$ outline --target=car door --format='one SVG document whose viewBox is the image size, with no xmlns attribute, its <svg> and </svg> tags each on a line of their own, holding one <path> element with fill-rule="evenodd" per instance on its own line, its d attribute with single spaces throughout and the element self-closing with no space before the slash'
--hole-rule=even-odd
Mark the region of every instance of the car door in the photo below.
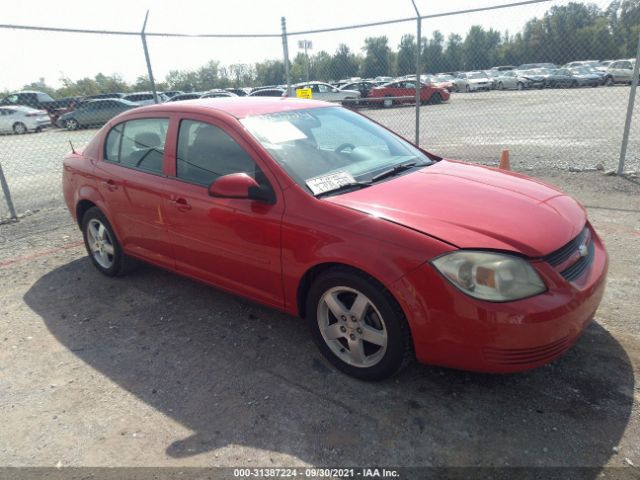
<svg viewBox="0 0 640 480">
<path fill-rule="evenodd" d="M 165 175 L 164 150 L 169 122 L 168 117 L 148 118 L 134 118 L 111 127 L 107 135 L 101 161 L 97 162 L 94 172 L 98 180 L 98 188 L 107 208 L 107 215 L 112 223 L 121 244 L 126 252 L 169 268 L 174 268 L 173 252 L 169 241 L 163 195 L 166 190 L 168 180 Z"/>
<path fill-rule="evenodd" d="M 283 298 L 280 256 L 280 231 L 284 206 L 275 180 L 247 141 L 233 127 L 205 116 L 192 114 L 173 119 L 178 123 L 176 146 L 172 163 L 171 183 L 164 201 L 169 233 L 175 253 L 176 268 L 182 272 L 231 291 L 277 307 L 283 307 Z M 262 186 L 276 193 L 274 204 L 243 198 L 222 198 L 209 196 L 209 185 L 223 175 L 242 172 L 250 175 Z"/>
<path fill-rule="evenodd" d="M 14 110 L 7 108 L 0 108 L 0 132 L 8 132 L 12 130 L 12 122 L 13 114 Z"/>
<path fill-rule="evenodd" d="M 318 91 L 318 99 L 329 101 L 338 101 L 345 97 L 346 95 L 328 84 L 318 83 L 320 84 L 316 84 Z"/>
</svg>

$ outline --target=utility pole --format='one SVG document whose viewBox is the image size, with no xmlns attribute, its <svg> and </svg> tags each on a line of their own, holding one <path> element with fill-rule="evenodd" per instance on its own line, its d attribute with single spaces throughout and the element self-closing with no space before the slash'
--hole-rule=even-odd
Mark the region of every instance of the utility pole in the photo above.
<svg viewBox="0 0 640 480">
<path fill-rule="evenodd" d="M 411 0 L 417 16 L 417 27 L 416 50 L 416 58 L 415 62 L 416 72 L 416 83 L 415 100 L 416 104 L 415 111 L 415 143 L 418 147 L 420 143 L 420 116 L 421 94 L 421 82 L 420 78 L 421 74 L 421 68 L 420 64 L 421 54 L 421 15 L 414 0 Z"/>
</svg>

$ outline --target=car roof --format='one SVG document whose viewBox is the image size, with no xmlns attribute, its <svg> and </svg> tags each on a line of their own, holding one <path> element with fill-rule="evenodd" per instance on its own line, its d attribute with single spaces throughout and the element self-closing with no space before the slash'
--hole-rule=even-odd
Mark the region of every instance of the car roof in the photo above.
<svg viewBox="0 0 640 480">
<path fill-rule="evenodd" d="M 315 100 L 279 97 L 259 97 L 248 96 L 244 97 L 227 97 L 187 100 L 183 102 L 166 103 L 136 108 L 136 112 L 173 111 L 196 113 L 219 112 L 225 113 L 239 119 L 257 115 L 312 108 L 336 106 L 335 104 Z"/>
</svg>

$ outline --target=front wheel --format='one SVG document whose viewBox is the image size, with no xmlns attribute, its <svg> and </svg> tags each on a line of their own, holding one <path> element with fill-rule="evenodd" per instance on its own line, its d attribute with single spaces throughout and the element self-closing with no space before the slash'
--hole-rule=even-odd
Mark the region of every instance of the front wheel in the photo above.
<svg viewBox="0 0 640 480">
<path fill-rule="evenodd" d="M 128 272 L 132 264 L 132 260 L 125 255 L 118 241 L 111 225 L 104 214 L 96 207 L 92 207 L 86 211 L 82 219 L 82 229 L 85 246 L 94 266 L 103 274 L 112 277 L 122 275 Z"/>
<path fill-rule="evenodd" d="M 467 84 L 465 87 L 465 91 L 466 93 L 470 93 L 471 90 L 469 85 Z"/>
<path fill-rule="evenodd" d="M 442 98 L 440 94 L 441 93 L 434 93 L 431 97 L 429 101 L 429 103 L 434 104 L 441 104 L 442 102 Z"/>
<path fill-rule="evenodd" d="M 385 98 L 383 101 L 383 105 L 385 108 L 389 108 L 393 106 L 394 102 L 391 98 Z"/>
<path fill-rule="evenodd" d="M 336 268 L 323 273 L 313 284 L 307 297 L 306 314 L 315 342 L 322 353 L 336 368 L 349 375 L 364 380 L 380 380 L 395 374 L 413 358 L 413 352 L 410 331 L 403 312 L 391 294 L 378 282 L 364 273 L 347 268 Z"/>
<path fill-rule="evenodd" d="M 610 87 L 614 85 L 614 82 L 612 77 L 607 77 L 605 80 L 604 85 Z"/>
<path fill-rule="evenodd" d="M 500 90 L 504 90 L 504 86 L 502 82 L 498 82 L 497 89 Z"/>
<path fill-rule="evenodd" d="M 524 89 L 524 84 L 522 82 L 518 82 L 517 85 L 517 90 L 521 91 L 522 90 Z"/>
<path fill-rule="evenodd" d="M 78 121 L 72 118 L 71 118 L 67 120 L 66 119 L 65 125 L 68 130 L 76 130 L 79 128 L 79 124 Z"/>
</svg>

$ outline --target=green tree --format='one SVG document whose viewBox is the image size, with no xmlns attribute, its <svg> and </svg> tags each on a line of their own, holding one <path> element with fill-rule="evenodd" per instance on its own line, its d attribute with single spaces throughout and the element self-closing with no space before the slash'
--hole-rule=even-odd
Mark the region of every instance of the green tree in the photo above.
<svg viewBox="0 0 640 480">
<path fill-rule="evenodd" d="M 352 77 L 357 75 L 360 67 L 360 58 L 352 52 L 346 44 L 340 44 L 331 60 L 331 74 L 329 78 L 337 80 L 344 78 Z"/>
<path fill-rule="evenodd" d="M 415 74 L 416 70 L 415 62 L 416 58 L 416 46 L 415 37 L 409 33 L 402 36 L 398 49 L 396 64 L 396 71 L 397 75 L 401 75 Z"/>
<path fill-rule="evenodd" d="M 385 35 L 378 37 L 369 37 L 365 39 L 365 45 L 363 49 L 365 56 L 363 60 L 361 71 L 363 77 L 372 77 L 389 75 L 391 70 L 391 51 L 388 45 L 388 39 Z"/>
<path fill-rule="evenodd" d="M 451 71 L 464 70 L 463 58 L 464 50 L 463 51 L 462 37 L 457 34 L 450 34 L 448 37 L 445 50 L 444 60 L 445 68 L 442 70 Z"/>
</svg>

